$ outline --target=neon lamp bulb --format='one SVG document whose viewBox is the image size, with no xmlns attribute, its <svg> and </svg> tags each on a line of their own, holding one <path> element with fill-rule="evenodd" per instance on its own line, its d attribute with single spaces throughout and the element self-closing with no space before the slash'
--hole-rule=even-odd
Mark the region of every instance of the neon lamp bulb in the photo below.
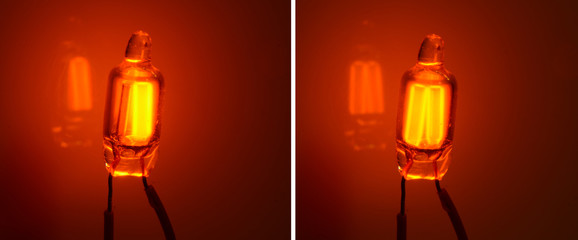
<svg viewBox="0 0 578 240">
<path fill-rule="evenodd" d="M 148 176 L 155 163 L 158 156 L 158 148 L 160 136 L 160 115 L 164 84 L 163 78 L 159 70 L 151 64 L 151 39 L 149 35 L 141 30 L 132 34 L 127 46 L 124 60 L 116 67 L 110 73 L 107 91 L 107 98 L 104 123 L 104 151 L 107 170 L 114 176 Z"/>
<path fill-rule="evenodd" d="M 435 34 L 431 34 L 426 36 L 421 46 L 417 64 L 404 73 L 402 79 L 397 120 L 397 156 L 399 173 L 407 179 L 440 179 L 444 176 L 448 169 L 452 149 L 456 98 L 456 81 L 454 75 L 443 66 L 443 51 L 444 43 L 441 37 Z"/>
</svg>

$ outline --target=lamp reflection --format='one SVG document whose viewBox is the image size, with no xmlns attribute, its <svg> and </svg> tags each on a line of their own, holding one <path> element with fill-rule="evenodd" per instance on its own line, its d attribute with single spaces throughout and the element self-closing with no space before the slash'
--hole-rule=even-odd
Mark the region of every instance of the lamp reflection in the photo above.
<svg viewBox="0 0 578 240">
<path fill-rule="evenodd" d="M 67 106 L 69 110 L 74 111 L 88 111 L 92 109 L 92 97 L 91 84 L 90 65 L 88 61 L 85 57 L 81 56 L 77 56 L 70 59 L 68 66 L 67 89 Z"/>
<path fill-rule="evenodd" d="M 351 115 L 372 114 L 382 114 L 384 110 L 381 67 L 377 62 L 372 60 L 368 61 L 363 61 L 359 60 L 352 63 L 350 69 L 349 94 L 349 112 Z"/>
<path fill-rule="evenodd" d="M 379 150 L 385 149 L 384 124 L 384 91 L 382 70 L 381 66 L 377 60 L 377 54 L 375 49 L 369 45 L 360 45 L 355 49 L 361 57 L 351 63 L 349 71 L 349 92 L 348 97 L 349 113 L 352 127 L 344 133 L 355 151 L 374 149 Z"/>
<path fill-rule="evenodd" d="M 57 80 L 57 102 L 52 131 L 56 142 L 61 148 L 78 147 L 86 147 L 93 144 L 88 135 L 88 128 L 87 123 L 88 117 L 93 110 L 92 78 L 90 62 L 74 41 L 65 41 L 61 44 L 54 68 L 58 71 Z"/>
</svg>

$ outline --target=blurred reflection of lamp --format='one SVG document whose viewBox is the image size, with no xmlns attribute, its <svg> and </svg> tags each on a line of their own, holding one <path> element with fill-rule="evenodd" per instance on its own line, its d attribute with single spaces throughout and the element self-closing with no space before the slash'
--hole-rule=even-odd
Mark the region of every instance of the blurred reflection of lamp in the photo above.
<svg viewBox="0 0 578 240">
<path fill-rule="evenodd" d="M 112 176 L 131 176 L 142 177 L 143 182 L 149 202 L 156 212 L 159 218 L 167 239 L 174 239 L 174 233 L 166 212 L 153 186 L 149 185 L 146 178 L 153 167 L 158 156 L 158 150 L 160 135 L 160 116 L 164 86 L 164 80 L 159 70 L 151 64 L 151 39 L 149 35 L 141 30 L 132 34 L 128 44 L 123 62 L 112 70 L 109 77 L 104 123 L 104 151 L 106 166 L 109 173 L 109 192 L 108 207 L 105 213 L 105 238 L 112 239 Z"/>
<path fill-rule="evenodd" d="M 59 49 L 59 54 L 55 63 L 55 69 L 60 69 L 59 78 L 56 91 L 58 104 L 54 112 L 54 123 L 52 130 L 55 139 L 59 146 L 64 148 L 73 147 L 86 147 L 92 144 L 90 137 L 90 127 L 87 123 L 91 116 L 89 116 L 93 111 L 93 101 L 92 76 L 90 63 L 83 50 L 73 41 L 63 41 Z"/>
<path fill-rule="evenodd" d="M 350 71 L 349 94 L 349 113 L 352 115 L 377 114 L 382 114 L 384 111 L 382 78 L 381 67 L 378 62 L 371 60 L 364 61 L 362 60 L 357 60 L 351 64 Z"/>
<path fill-rule="evenodd" d="M 363 33 L 360 41 L 365 42 L 355 47 L 355 61 L 352 62 L 349 68 L 348 103 L 349 114 L 351 118 L 351 126 L 345 133 L 355 151 L 375 149 L 380 150 L 385 148 L 384 117 L 384 92 L 382 68 L 378 60 L 378 51 L 374 46 L 368 43 L 371 36 L 371 22 L 366 20 L 362 26 Z"/>
<path fill-rule="evenodd" d="M 87 111 L 92 109 L 92 93 L 90 64 L 86 58 L 81 56 L 77 56 L 70 59 L 68 69 L 68 78 L 67 105 L 69 110 L 74 111 Z"/>
<path fill-rule="evenodd" d="M 444 43 L 441 37 L 434 34 L 429 34 L 422 43 L 417 64 L 403 74 L 399 102 L 397 125 L 397 152 L 398 168 L 402 176 L 402 191 L 401 210 L 397 217 L 398 225 L 398 239 L 405 239 L 406 233 L 405 194 L 405 181 L 415 179 L 435 180 L 436 188 L 443 207 L 447 211 L 459 240 L 467 239 L 465 229 L 455 207 L 446 190 L 441 188 L 439 182 L 447 171 L 452 150 L 456 101 L 456 78 L 443 65 L 443 51 Z"/>
</svg>

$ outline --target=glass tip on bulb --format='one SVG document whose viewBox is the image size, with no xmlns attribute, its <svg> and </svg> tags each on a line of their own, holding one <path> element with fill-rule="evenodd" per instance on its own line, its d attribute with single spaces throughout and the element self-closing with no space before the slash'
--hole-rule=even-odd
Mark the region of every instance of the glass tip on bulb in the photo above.
<svg viewBox="0 0 578 240">
<path fill-rule="evenodd" d="M 141 30 L 133 33 L 128 43 L 125 54 L 125 58 L 129 61 L 133 62 L 148 61 L 151 59 L 151 44 L 152 46 L 151 38 L 149 34 Z"/>
<path fill-rule="evenodd" d="M 430 34 L 425 37 L 422 43 L 418 56 L 418 63 L 425 65 L 438 65 L 442 64 L 443 60 L 443 53 L 444 43 L 443 39 L 439 36 L 435 34 Z"/>
</svg>

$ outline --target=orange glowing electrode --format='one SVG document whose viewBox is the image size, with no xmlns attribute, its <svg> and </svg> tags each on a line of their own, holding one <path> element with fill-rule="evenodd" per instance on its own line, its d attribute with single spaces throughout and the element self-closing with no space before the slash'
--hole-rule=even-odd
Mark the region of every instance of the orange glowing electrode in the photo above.
<svg viewBox="0 0 578 240">
<path fill-rule="evenodd" d="M 400 96 L 397 125 L 397 157 L 400 173 L 407 179 L 441 179 L 448 170 L 452 150 L 456 95 L 456 79 L 443 65 L 443 49 L 444 43 L 441 37 L 431 33 L 423 41 L 418 57 L 418 63 L 403 74 Z"/>
<path fill-rule="evenodd" d="M 109 172 L 114 176 L 148 176 L 156 161 L 160 134 L 160 114 L 164 84 L 163 78 L 159 70 L 151 64 L 151 38 L 146 32 L 138 31 L 133 34 L 128 44 L 123 62 L 110 72 L 104 123 L 104 150 L 106 166 Z"/>
</svg>

